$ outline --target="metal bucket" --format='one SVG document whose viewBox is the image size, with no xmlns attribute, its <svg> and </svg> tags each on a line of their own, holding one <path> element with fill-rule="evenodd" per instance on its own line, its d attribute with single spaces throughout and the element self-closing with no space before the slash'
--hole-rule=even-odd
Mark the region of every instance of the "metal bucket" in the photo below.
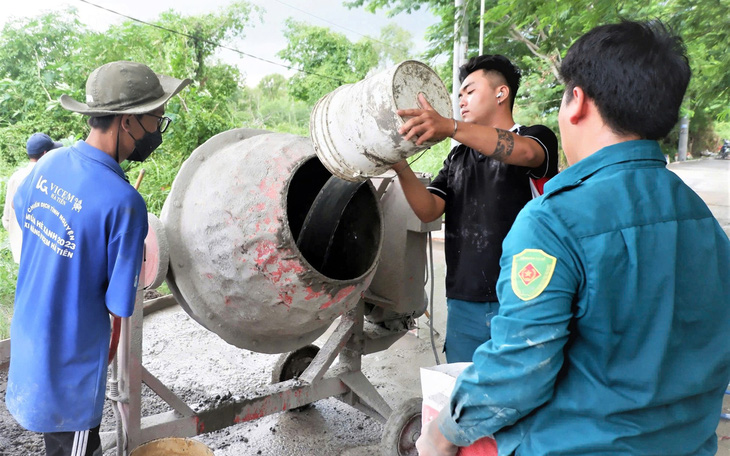
<svg viewBox="0 0 730 456">
<path fill-rule="evenodd" d="M 360 181 L 381 174 L 397 162 L 434 145 L 431 141 L 417 147 L 414 142 L 404 141 L 398 130 L 405 122 L 396 112 L 400 109 L 419 108 L 417 97 L 422 92 L 434 109 L 444 117 L 452 117 L 450 96 L 442 81 L 430 67 L 418 61 L 409 60 L 354 84 L 346 84 L 321 98 L 314 107 L 310 119 L 310 133 L 315 152 L 323 164 L 334 175 L 347 181 Z"/>
<path fill-rule="evenodd" d="M 214 456 L 214 453 L 204 444 L 196 440 L 180 438 L 164 438 L 149 442 L 138 447 L 131 452 L 129 456 Z"/>
<path fill-rule="evenodd" d="M 170 261 L 167 282 L 177 301 L 196 321 L 232 345 L 263 353 L 281 353 L 301 348 L 318 338 L 337 317 L 355 306 L 374 276 L 382 243 L 382 209 L 370 182 L 345 188 L 319 162 L 308 139 L 293 135 L 238 129 L 216 135 L 193 152 L 176 177 L 161 214 L 168 241 Z"/>
</svg>

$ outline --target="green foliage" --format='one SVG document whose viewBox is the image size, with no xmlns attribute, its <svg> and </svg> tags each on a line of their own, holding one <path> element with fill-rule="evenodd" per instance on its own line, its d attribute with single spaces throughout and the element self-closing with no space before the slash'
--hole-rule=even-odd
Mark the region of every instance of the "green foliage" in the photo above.
<svg viewBox="0 0 730 456">
<path fill-rule="evenodd" d="M 17 279 L 18 266 L 13 260 L 11 252 L 8 245 L 7 236 L 7 232 L 0 230 L 0 340 L 8 338 L 10 333 L 9 329 L 10 321 L 12 314 L 15 290 L 15 286 Z"/>
<path fill-rule="evenodd" d="M 13 260 L 9 244 L 7 231 L 0 229 L 0 341 L 9 337 L 9 330 L 10 318 L 12 314 L 18 267 Z M 1 211 L 5 201 L 7 178 L 15 170 L 6 166 L 0 165 L 0 176 L 4 176 L 0 180 L 0 209 Z"/>
<path fill-rule="evenodd" d="M 725 122 L 717 122 L 715 125 L 715 131 L 718 137 L 718 148 L 720 143 L 721 144 L 723 139 L 730 139 L 730 121 Z"/>
<path fill-rule="evenodd" d="M 36 131 L 43 131 L 57 138 L 73 136 L 77 133 L 64 127 L 73 116 L 58 107 L 58 98 L 69 81 L 76 81 L 84 67 L 68 60 L 68 56 L 73 55 L 80 46 L 80 38 L 85 30 L 75 17 L 74 9 L 65 13 L 52 13 L 36 18 L 8 22 L 0 34 L 0 109 L 0 162 L 14 167 L 26 161 L 25 143 L 29 135 Z"/>
<path fill-rule="evenodd" d="M 417 57 L 411 53 L 414 45 L 411 33 L 394 23 L 390 23 L 381 28 L 379 39 L 372 43 L 379 57 L 380 66 L 386 68 L 408 59 L 412 59 Z"/>
<path fill-rule="evenodd" d="M 730 15 L 728 15 L 730 4 L 727 0 L 675 0 L 667 3 L 666 13 L 662 17 L 682 35 L 687 47 L 693 74 L 688 93 L 690 108 L 696 113 L 704 111 L 708 120 L 727 115 L 730 111 L 730 53 L 726 52 L 730 44 Z"/>
<path fill-rule="evenodd" d="M 529 97 L 529 104 L 538 104 L 537 108 L 521 104 L 531 111 L 530 117 L 539 112 L 548 120 L 542 122 L 551 127 L 551 114 L 559 105 L 560 97 L 554 97 L 560 85 L 557 70 L 562 58 L 572 42 L 596 25 L 620 21 L 622 18 L 634 20 L 661 19 L 683 38 L 687 46 L 693 75 L 687 94 L 686 113 L 691 116 L 690 138 L 696 152 L 714 139 L 712 124 L 718 119 L 730 118 L 730 53 L 726 52 L 730 45 L 730 16 L 728 12 L 730 5 L 727 0 L 629 0 L 618 2 L 607 0 L 555 0 L 547 2 L 537 2 L 530 0 L 485 0 L 484 53 L 506 55 L 518 62 L 528 80 L 535 71 L 540 74 L 548 88 L 543 94 L 535 88 Z M 390 15 L 426 8 L 442 20 L 428 29 L 429 49 L 424 57 L 428 59 L 441 55 L 449 56 L 449 61 L 438 69 L 444 81 L 450 81 L 451 59 L 454 39 L 455 9 L 453 0 L 353 0 L 345 3 L 351 7 L 363 7 L 371 12 L 384 8 Z M 476 55 L 479 45 L 480 1 L 466 1 L 469 36 L 469 55 Z M 672 148 L 676 149 L 676 135 L 674 139 Z M 520 95 L 524 100 L 525 92 L 521 89 Z"/>
<path fill-rule="evenodd" d="M 288 81 L 282 75 L 274 74 L 263 77 L 256 88 L 245 87 L 238 102 L 236 116 L 236 123 L 250 128 L 271 130 L 279 132 L 303 135 L 308 135 L 309 116 L 311 109 L 311 105 L 303 101 L 295 99 L 288 94 Z"/>
<path fill-rule="evenodd" d="M 343 84 L 356 82 L 365 77 L 368 72 L 378 64 L 378 51 L 371 40 L 364 39 L 356 43 L 350 42 L 344 35 L 334 32 L 327 28 L 314 26 L 288 19 L 284 35 L 288 42 L 287 47 L 277 54 L 301 71 L 291 78 L 288 91 L 292 97 L 312 104 L 325 95 Z"/>
<path fill-rule="evenodd" d="M 434 178 L 443 167 L 443 163 L 447 156 L 451 148 L 451 141 L 448 139 L 440 142 L 424 152 L 414 155 L 407 160 L 414 171 L 430 173 Z"/>
</svg>

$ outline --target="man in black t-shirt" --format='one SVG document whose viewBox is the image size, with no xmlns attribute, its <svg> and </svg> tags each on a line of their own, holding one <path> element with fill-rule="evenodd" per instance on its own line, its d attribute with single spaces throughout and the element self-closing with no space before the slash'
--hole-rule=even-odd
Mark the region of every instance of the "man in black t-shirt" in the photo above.
<svg viewBox="0 0 730 456">
<path fill-rule="evenodd" d="M 419 219 L 429 223 L 445 214 L 446 292 L 448 310 L 445 351 L 448 362 L 470 361 L 477 347 L 490 339 L 490 320 L 498 311 L 496 283 L 500 270 L 499 262 L 502 251 L 502 242 L 520 210 L 533 196 L 531 183 L 557 175 L 558 154 L 557 138 L 551 130 L 541 125 L 527 127 L 516 124 L 513 119 L 512 110 L 520 81 L 520 71 L 502 55 L 483 55 L 471 59 L 460 68 L 459 103 L 462 121 L 442 117 L 433 109 L 423 95 L 419 94 L 420 109 L 399 110 L 398 114 L 408 119 L 399 131 L 408 140 L 415 140 L 419 145 L 426 141 L 437 141 L 450 137 L 461 143 L 450 152 L 441 171 L 427 188 L 422 184 L 404 160 L 394 165 L 407 200 Z"/>
</svg>

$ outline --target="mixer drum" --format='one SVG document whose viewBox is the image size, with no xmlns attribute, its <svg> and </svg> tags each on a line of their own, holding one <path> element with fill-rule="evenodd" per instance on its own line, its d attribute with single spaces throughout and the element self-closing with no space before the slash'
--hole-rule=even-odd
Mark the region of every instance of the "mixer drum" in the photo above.
<svg viewBox="0 0 730 456">
<path fill-rule="evenodd" d="M 262 353 L 280 353 L 294 350 L 309 344 L 322 334 L 335 318 L 354 307 L 374 276 L 382 243 L 382 210 L 371 183 L 351 184 L 333 177 L 318 160 L 308 138 L 256 130 L 238 129 L 219 134 L 200 146 L 183 165 L 174 182 L 161 214 L 169 244 L 170 260 L 167 282 L 176 299 L 192 318 L 233 345 Z"/>
</svg>

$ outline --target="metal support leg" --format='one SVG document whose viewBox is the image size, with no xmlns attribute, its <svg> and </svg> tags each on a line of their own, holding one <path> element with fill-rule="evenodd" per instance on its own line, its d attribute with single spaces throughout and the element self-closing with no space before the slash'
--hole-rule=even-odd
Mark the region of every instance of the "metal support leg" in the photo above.
<svg viewBox="0 0 730 456">
<path fill-rule="evenodd" d="M 345 371 L 337 376 L 350 389 L 352 394 L 346 395 L 342 400 L 347 403 L 380 421 L 385 422 L 391 413 L 391 409 L 372 384 L 361 371 L 362 357 L 365 353 L 366 339 L 364 331 L 364 302 L 360 301 L 356 307 L 341 318 L 352 321 L 353 325 L 352 335 L 340 354 L 340 367 Z"/>
<path fill-rule="evenodd" d="M 373 385 L 365 376 L 361 371 L 345 374 L 338 376 L 342 381 L 355 395 L 357 400 L 350 404 L 381 422 L 385 423 L 390 415 L 392 410 L 383 398 L 377 391 Z M 376 414 L 370 413 L 375 410 Z M 361 406 L 363 405 L 367 406 L 367 408 Z"/>
<path fill-rule="evenodd" d="M 343 317 L 335 330 L 325 343 L 307 368 L 298 379 L 308 384 L 312 384 L 322 379 L 322 378 L 342 349 L 352 336 L 355 325 L 355 323 L 352 319 Z"/>
<path fill-rule="evenodd" d="M 395 335 L 385 334 L 364 334 L 364 304 L 361 300 L 353 310 L 342 316 L 338 326 L 300 378 L 271 385 L 262 396 L 225 403 L 218 408 L 195 412 L 146 369 L 142 366 L 143 292 L 140 288 L 137 294 L 137 300 L 133 316 L 122 320 L 120 343 L 117 358 L 116 383 L 118 394 L 109 396 L 116 401 L 121 419 L 119 426 L 117 441 L 119 456 L 128 455 L 133 449 L 150 440 L 163 437 L 190 437 L 300 406 L 328 397 L 335 397 L 379 421 L 385 423 L 393 411 L 361 370 L 361 359 L 369 345 L 373 349 L 373 339 L 387 339 Z M 141 391 L 143 382 L 171 406 L 175 411 L 145 417 L 141 416 Z M 330 366 L 339 355 L 338 363 L 334 368 Z"/>
</svg>

